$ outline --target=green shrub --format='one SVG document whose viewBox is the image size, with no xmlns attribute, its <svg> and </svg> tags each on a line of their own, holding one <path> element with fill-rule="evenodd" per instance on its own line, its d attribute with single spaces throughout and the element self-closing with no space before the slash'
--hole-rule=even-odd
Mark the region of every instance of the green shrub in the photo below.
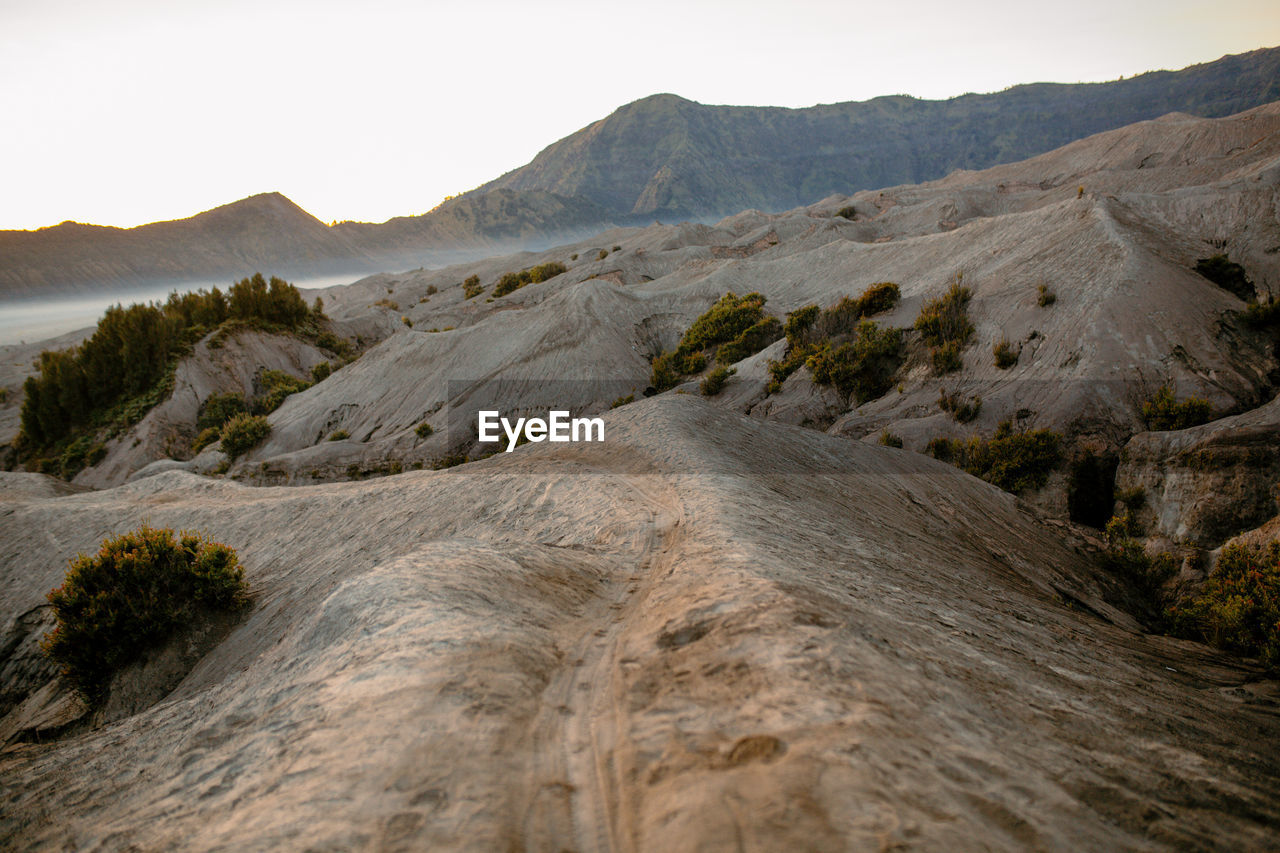
<svg viewBox="0 0 1280 853">
<path fill-rule="evenodd" d="M 1020 355 L 1019 351 L 1015 349 L 1007 338 L 1003 338 L 993 346 L 993 353 L 995 366 L 1000 369 L 1007 369 L 1017 364 Z"/>
<path fill-rule="evenodd" d="M 1041 307 L 1048 307 L 1056 302 L 1056 294 L 1043 284 L 1038 285 L 1038 293 L 1037 304 Z"/>
<path fill-rule="evenodd" d="M 331 433 L 328 437 L 327 441 L 334 442 L 344 440 L 349 438 L 350 436 L 349 432 L 344 429 L 340 429 Z"/>
<path fill-rule="evenodd" d="M 938 402 L 940 409 L 950 414 L 958 423 L 967 423 L 975 419 L 981 410 L 982 402 L 981 398 L 977 396 L 972 396 L 968 402 L 964 401 L 958 391 L 948 392 L 942 388 Z"/>
<path fill-rule="evenodd" d="M 248 590 L 235 551 L 186 531 L 176 538 L 172 530 L 147 527 L 105 541 L 95 556 L 80 555 L 72 561 L 64 583 L 47 595 L 58 624 L 44 640 L 45 650 L 90 702 L 100 701 L 112 675 L 145 651 L 161 643 L 205 610 L 235 611 L 248 605 Z"/>
<path fill-rule="evenodd" d="M 715 396 L 721 391 L 731 375 L 737 373 L 735 369 L 721 365 L 713 369 L 700 383 L 700 391 L 703 396 Z"/>
<path fill-rule="evenodd" d="M 430 437 L 434 432 L 434 430 L 430 423 L 424 421 L 419 423 L 415 429 L 415 434 L 420 438 L 424 439 Z"/>
<path fill-rule="evenodd" d="M 1189 398 L 1181 402 L 1177 401 L 1171 388 L 1165 385 L 1160 387 L 1152 398 L 1143 403 L 1141 412 L 1143 420 L 1149 429 L 1157 431 L 1184 429 L 1205 423 L 1212 419 L 1212 407 L 1208 401 L 1200 398 Z"/>
<path fill-rule="evenodd" d="M 499 297 L 504 296 L 529 284 L 540 283 L 568 271 L 562 263 L 556 262 L 550 262 L 545 264 L 525 269 L 517 273 L 507 273 L 502 276 L 493 291 L 493 297 Z"/>
<path fill-rule="evenodd" d="M 1246 302 L 1256 299 L 1257 294 L 1254 286 L 1241 265 L 1230 261 L 1226 254 L 1218 254 L 1197 260 L 1194 268 L 1197 273 Z"/>
<path fill-rule="evenodd" d="M 484 287 L 480 283 L 478 276 L 473 275 L 465 279 L 462 284 L 464 295 L 464 299 L 468 300 L 479 295 L 484 291 Z"/>
<path fill-rule="evenodd" d="M 763 309 L 766 299 L 758 293 L 752 293 L 740 298 L 730 291 L 722 297 L 706 312 L 693 322 L 681 340 L 676 352 L 691 353 L 734 340 L 764 318 Z"/>
<path fill-rule="evenodd" d="M 835 216 L 853 220 L 856 214 L 856 209 L 852 205 L 843 207 L 836 212 Z"/>
<path fill-rule="evenodd" d="M 401 317 L 402 324 L 411 329 L 413 326 L 411 319 L 406 315 Z"/>
<path fill-rule="evenodd" d="M 225 392 L 211 395 L 205 400 L 201 407 L 196 424 L 197 429 L 204 431 L 210 428 L 219 429 L 236 414 L 247 412 L 250 405 L 243 395 L 237 392 Z"/>
<path fill-rule="evenodd" d="M 886 428 L 880 434 L 878 440 L 879 445 L 898 448 L 903 448 L 904 444 L 903 439 Z"/>
<path fill-rule="evenodd" d="M 192 450 L 197 453 L 220 439 L 221 435 L 221 427 L 209 427 L 202 430 L 194 440 L 192 446 Z"/>
<path fill-rule="evenodd" d="M 735 363 L 759 352 L 772 343 L 782 337 L 783 333 L 782 325 L 775 317 L 769 316 L 757 322 L 745 330 L 736 338 L 722 345 L 717 352 L 716 358 L 719 363 L 728 365 Z"/>
<path fill-rule="evenodd" d="M 350 343 L 346 340 L 329 331 L 319 333 L 316 339 L 316 343 L 319 347 L 342 357 L 346 357 L 352 354 L 352 348 Z"/>
<path fill-rule="evenodd" d="M 939 346 L 930 349 L 931 363 L 937 375 L 945 375 L 960 370 L 963 365 L 961 353 L 961 345 L 957 342 L 951 341 Z"/>
<path fill-rule="evenodd" d="M 435 284 L 431 284 L 426 288 L 425 293 L 428 297 L 434 295 L 438 294 L 438 288 Z"/>
<path fill-rule="evenodd" d="M 253 401 L 252 409 L 255 414 L 268 414 L 279 408 L 287 397 L 311 387 L 311 383 L 306 380 L 295 377 L 282 371 L 272 370 L 264 370 L 258 379 L 264 388 L 264 394 Z"/>
<path fill-rule="evenodd" d="M 259 415 L 240 414 L 229 420 L 224 426 L 221 433 L 222 449 L 229 459 L 235 459 L 263 441 L 271 433 L 271 425 L 265 416 Z"/>
<path fill-rule="evenodd" d="M 56 473 L 64 479 L 69 480 L 85 468 L 94 466 L 105 457 L 107 452 L 105 446 L 99 442 L 95 442 L 90 436 L 81 436 L 70 443 L 59 457 Z"/>
<path fill-rule="evenodd" d="M 896 306 L 900 300 L 900 290 L 897 284 L 892 282 L 879 282 L 869 286 L 858 299 L 859 312 L 861 317 L 869 317 L 890 310 Z"/>
<path fill-rule="evenodd" d="M 313 365 L 310 371 L 313 383 L 318 383 L 329 377 L 332 373 L 332 366 L 327 360 Z"/>
<path fill-rule="evenodd" d="M 972 296 L 970 289 L 961 285 L 963 274 L 957 273 L 948 289 L 942 296 L 924 303 L 914 325 L 931 349 L 931 359 L 937 374 L 946 374 L 962 367 L 960 352 L 973 336 L 974 328 L 968 317 L 967 308 Z"/>
<path fill-rule="evenodd" d="M 781 336 L 782 328 L 775 318 L 767 317 L 762 310 L 766 298 L 757 292 L 740 297 L 729 291 L 691 324 L 674 351 L 661 354 L 652 362 L 651 384 L 660 392 L 679 384 L 681 377 L 697 373 L 705 367 L 707 360 L 706 352 L 728 347 L 729 351 L 725 357 L 736 361 L 753 354 Z"/>
<path fill-rule="evenodd" d="M 1131 516 L 1127 511 L 1123 516 L 1113 516 L 1105 528 L 1106 547 L 1102 555 L 1102 566 L 1109 572 L 1128 581 L 1140 594 L 1143 602 L 1153 614 L 1158 614 L 1163 595 L 1162 588 L 1165 581 L 1175 573 L 1176 567 L 1172 556 L 1168 554 L 1148 555 L 1140 543 L 1134 537 L 1138 534 Z"/>
<path fill-rule="evenodd" d="M 615 409 L 634 402 L 634 394 L 624 396 L 620 396 L 611 403 L 610 409 Z"/>
<path fill-rule="evenodd" d="M 844 297 L 826 310 L 810 305 L 789 313 L 783 328 L 788 344 L 784 359 L 769 362 L 771 381 L 767 389 L 774 392 L 799 367 L 806 364 L 822 371 L 822 380 L 815 374 L 815 382 L 843 387 L 846 395 L 860 387 L 859 399 L 865 401 L 868 393 L 879 396 L 883 378 L 878 368 L 871 382 L 863 370 L 870 366 L 868 347 L 881 349 L 874 360 L 881 369 L 891 361 L 893 370 L 897 369 L 900 339 L 899 330 L 883 330 L 874 340 L 863 336 L 864 318 L 893 308 L 901 297 L 898 286 L 890 281 L 870 285 L 858 298 Z M 892 339 L 889 335 L 897 336 L 897 343 Z"/>
<path fill-rule="evenodd" d="M 852 340 L 836 345 L 826 340 L 805 362 L 812 372 L 814 383 L 832 386 L 843 395 L 855 397 L 859 404 L 882 396 L 892 385 L 892 377 L 902 360 L 902 331 L 895 328 L 881 328 L 873 321 L 862 321 Z"/>
<path fill-rule="evenodd" d="M 1052 471 L 1062 460 L 1061 436 L 1046 429 L 1014 433 L 1010 421 L 1004 421 L 998 426 L 994 437 L 989 441 L 975 436 L 966 441 L 936 437 L 928 443 L 927 451 L 937 459 L 950 463 L 1008 492 L 1018 493 L 1043 487 Z"/>
<path fill-rule="evenodd" d="M 608 256 L 609 252 L 605 249 L 600 249 L 597 255 L 597 260 L 603 260 Z"/>
<path fill-rule="evenodd" d="M 22 445 L 32 457 L 48 450 L 63 451 L 62 443 L 106 431 L 117 432 L 138 420 L 172 391 L 173 370 L 179 359 L 191 350 L 192 345 L 212 329 L 218 329 L 210 347 L 234 325 L 314 335 L 321 316 L 314 315 L 293 286 L 273 276 L 269 283 L 259 274 L 235 283 L 226 294 L 217 289 L 170 295 L 166 302 L 111 307 L 103 314 L 93 335 L 75 349 L 40 354 L 39 373 L 26 379 L 21 417 Z"/>
<path fill-rule="evenodd" d="M 1264 546 L 1231 545 L 1224 549 L 1216 565 L 1198 594 L 1170 608 L 1168 614 L 1174 633 L 1180 636 L 1203 640 L 1235 653 L 1258 658 L 1273 672 L 1280 670 L 1280 543 L 1272 542 Z"/>
</svg>

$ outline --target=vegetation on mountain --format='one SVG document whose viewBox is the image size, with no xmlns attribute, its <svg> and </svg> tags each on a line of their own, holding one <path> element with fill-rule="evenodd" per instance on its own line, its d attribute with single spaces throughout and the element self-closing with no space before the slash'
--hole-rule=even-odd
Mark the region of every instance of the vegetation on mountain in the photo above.
<svg viewBox="0 0 1280 853">
<path fill-rule="evenodd" d="M 80 555 L 71 561 L 65 582 L 47 595 L 58 623 L 44 641 L 45 650 L 73 684 L 92 704 L 101 700 L 113 674 L 209 611 L 237 611 L 248 605 L 248 589 L 235 550 L 192 533 L 143 526 L 135 531 L 106 539 L 95 556 Z"/>
<path fill-rule="evenodd" d="M 953 278 L 946 292 L 941 296 L 923 303 L 914 325 L 930 348 L 930 356 L 935 372 L 941 375 L 959 370 L 962 366 L 961 351 L 973 336 L 974 328 L 968 316 L 967 307 L 973 292 L 962 284 L 963 274 L 958 272 Z"/>
<path fill-rule="evenodd" d="M 763 310 L 766 298 L 756 292 L 740 297 L 729 291 L 693 322 L 673 351 L 661 354 L 652 361 L 651 384 L 660 392 L 675 386 L 682 377 L 698 373 L 706 366 L 710 356 L 725 365 L 754 354 L 782 335 L 782 329 L 776 318 L 766 316 Z"/>
<path fill-rule="evenodd" d="M 271 433 L 271 424 L 264 415 L 246 414 L 239 414 L 230 419 L 221 429 L 221 448 L 228 458 L 233 460 L 247 452 L 264 440 Z"/>
<path fill-rule="evenodd" d="M 529 284 L 540 283 L 563 273 L 567 271 L 567 267 L 558 261 L 544 264 L 522 270 L 518 272 L 510 272 L 503 275 L 495 286 L 493 292 L 494 297 L 504 296 Z"/>
<path fill-rule="evenodd" d="M 1015 432 L 1010 421 L 1003 421 L 998 426 L 993 438 L 988 440 L 976 435 L 966 441 L 939 437 L 930 441 L 926 450 L 935 458 L 954 465 L 1004 490 L 1015 494 L 1044 487 L 1049 475 L 1062 459 L 1062 437 L 1057 433 L 1044 429 L 1020 432 Z"/>
<path fill-rule="evenodd" d="M 1235 653 L 1258 658 L 1274 673 L 1280 671 L 1280 542 L 1273 541 L 1265 545 L 1230 545 L 1225 548 L 1201 589 L 1195 594 L 1169 608 L 1168 617 L 1172 632 L 1180 636 L 1205 641 Z"/>
<path fill-rule="evenodd" d="M 901 361 L 902 349 L 901 330 L 882 329 L 874 323 L 864 323 L 864 318 L 892 309 L 900 299 L 900 288 L 893 282 L 880 282 L 871 285 L 857 298 L 843 297 L 835 304 L 825 309 L 810 305 L 789 313 L 784 328 L 788 345 L 783 359 L 770 361 L 771 390 L 777 390 L 786 379 L 801 366 L 808 364 L 817 383 L 833 385 L 845 395 L 855 394 L 860 402 L 879 396 L 887 390 L 889 379 Z"/>
<path fill-rule="evenodd" d="M 1143 403 L 1141 411 L 1141 417 L 1149 430 L 1175 430 L 1184 429 L 1205 423 L 1213 419 L 1212 405 L 1206 400 L 1201 398 L 1188 398 L 1182 401 L 1176 399 L 1173 389 L 1165 384 L 1157 390 L 1153 397 Z"/>
<path fill-rule="evenodd" d="M 994 365 L 998 368 L 1004 370 L 1016 365 L 1020 356 L 1020 352 L 1015 348 L 1007 338 L 1003 338 L 993 346 Z"/>
<path fill-rule="evenodd" d="M 959 423 L 967 423 L 975 419 L 981 410 L 982 404 L 981 396 L 973 396 L 967 402 L 958 391 L 947 392 L 944 387 L 940 392 L 938 403 L 940 409 L 949 414 Z"/>
<path fill-rule="evenodd" d="M 170 393 L 174 366 L 196 341 L 212 330 L 249 327 L 274 332 L 289 332 L 320 342 L 325 317 L 320 303 L 309 309 L 296 288 L 273 275 L 269 282 L 260 273 L 233 284 L 226 294 L 217 288 L 171 295 L 166 302 L 109 307 L 92 336 L 75 349 L 41 352 L 39 373 L 25 380 L 18 449 L 33 467 L 69 478 L 92 456 L 75 449 L 99 441 L 101 432 L 112 436 L 141 417 Z M 228 398 L 214 400 L 198 427 L 203 430 L 225 421 L 236 404 Z M 271 400 L 283 399 L 281 387 L 273 387 Z"/>
</svg>

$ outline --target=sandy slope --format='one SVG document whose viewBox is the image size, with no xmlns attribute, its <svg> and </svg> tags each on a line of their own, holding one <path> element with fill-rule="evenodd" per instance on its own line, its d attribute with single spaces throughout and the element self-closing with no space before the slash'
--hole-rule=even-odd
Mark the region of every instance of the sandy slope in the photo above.
<svg viewBox="0 0 1280 853">
<path fill-rule="evenodd" d="M 1146 849 L 1263 847 L 1280 817 L 1274 743 L 1280 718 L 1250 674 L 1193 645 L 1143 637 L 1106 600 L 1120 597 L 1060 535 L 1024 514 L 1013 497 L 921 456 L 744 418 L 678 395 L 647 401 L 610 413 L 606 445 L 539 446 L 447 471 L 303 488 L 250 488 L 173 471 L 103 492 L 37 498 L 26 485 L 0 506 L 0 610 L 6 622 L 38 604 L 74 552 L 141 521 L 202 529 L 239 549 L 257 596 L 252 614 L 162 703 L 138 715 L 51 745 L 11 744 L 0 757 L 0 845 L 28 849 L 493 849 L 582 850 L 963 848 Z"/>
</svg>

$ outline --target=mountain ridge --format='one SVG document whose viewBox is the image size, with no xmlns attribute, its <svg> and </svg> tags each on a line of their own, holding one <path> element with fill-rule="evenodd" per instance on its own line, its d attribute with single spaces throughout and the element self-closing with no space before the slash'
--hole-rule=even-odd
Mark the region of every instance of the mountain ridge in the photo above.
<svg viewBox="0 0 1280 853">
<path fill-rule="evenodd" d="M 639 99 L 545 148 L 531 162 L 417 216 L 396 217 L 383 223 L 341 222 L 329 227 L 279 193 L 262 193 L 189 217 L 125 229 L 68 222 L 34 231 L 0 231 L 0 298 L 107 286 L 206 281 L 264 271 L 290 276 L 354 274 L 476 260 L 502 252 L 543 249 L 619 225 L 648 224 L 656 219 L 710 221 L 748 209 L 787 211 L 829 196 L 940 179 L 957 170 L 978 170 L 1035 156 L 1098 132 L 1173 113 L 1219 118 L 1280 99 L 1280 48 L 1265 48 L 1174 71 L 1156 71 L 1103 84 L 1030 83 L 997 92 L 930 101 L 899 95 L 799 108 L 703 105 L 668 92 Z"/>
<path fill-rule="evenodd" d="M 828 194 L 934 180 L 958 169 L 977 169 L 1021 160 L 1099 132 L 1177 111 L 1208 118 L 1228 116 L 1280 98 L 1280 48 L 1265 48 L 1174 71 L 1156 71 L 1104 83 L 1029 83 L 994 93 L 970 93 L 939 101 L 896 95 L 798 108 L 706 105 L 664 92 L 620 106 L 614 113 L 545 148 L 529 163 L 477 188 L 543 189 L 569 196 L 583 195 L 615 216 L 634 219 L 715 218 L 748 208 L 777 211 L 805 205 Z"/>
</svg>

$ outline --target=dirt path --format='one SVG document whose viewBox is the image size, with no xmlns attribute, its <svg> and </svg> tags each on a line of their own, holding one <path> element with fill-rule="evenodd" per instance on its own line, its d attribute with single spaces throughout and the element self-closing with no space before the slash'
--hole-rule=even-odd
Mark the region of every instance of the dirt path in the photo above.
<svg viewBox="0 0 1280 853">
<path fill-rule="evenodd" d="M 574 621 L 562 649 L 564 665 L 544 691 L 542 707 L 529 732 L 528 745 L 531 756 L 529 802 L 523 826 L 525 849 L 560 851 L 571 838 L 578 853 L 597 851 L 628 851 L 636 849 L 632 809 L 626 798 L 626 743 L 628 727 L 621 674 L 628 661 L 620 659 L 621 636 L 656 584 L 666 575 L 683 529 L 683 508 L 672 494 L 644 476 L 632 476 L 627 481 L 647 508 L 648 518 L 635 534 L 637 559 L 633 564 L 619 564 L 593 605 Z"/>
</svg>

